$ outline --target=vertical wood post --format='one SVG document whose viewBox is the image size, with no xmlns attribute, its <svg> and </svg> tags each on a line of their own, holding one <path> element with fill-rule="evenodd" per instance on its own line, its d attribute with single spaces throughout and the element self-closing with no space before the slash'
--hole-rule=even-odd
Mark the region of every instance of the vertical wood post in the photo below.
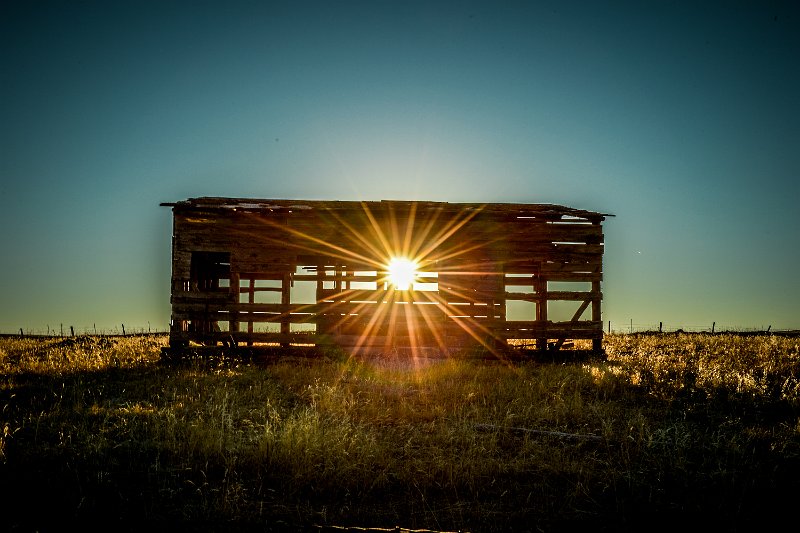
<svg viewBox="0 0 800 533">
<path fill-rule="evenodd" d="M 71 337 L 72 335 L 74 338 L 74 330 L 73 326 L 70 326 Z"/>
<path fill-rule="evenodd" d="M 592 321 L 599 323 L 600 338 L 592 339 L 592 347 L 593 351 L 598 352 L 602 350 L 602 333 L 601 300 L 601 285 L 600 281 L 592 281 L 592 291 L 595 295 L 592 299 Z"/>
<path fill-rule="evenodd" d="M 659 322 L 659 333 L 662 333 L 662 330 L 663 322 Z"/>
<path fill-rule="evenodd" d="M 505 265 L 499 267 L 499 272 L 496 277 L 497 281 L 494 284 L 494 294 L 490 303 L 492 310 L 489 317 L 491 325 L 504 328 L 506 320 L 506 315 L 505 311 L 506 307 L 505 293 L 506 289 L 505 284 Z M 497 327 L 492 327 L 493 335 L 495 339 L 495 345 L 502 350 L 508 347 L 508 340 L 504 334 L 502 336 L 498 333 L 501 328 Z"/>
<path fill-rule="evenodd" d="M 282 289 L 281 294 L 282 314 L 283 318 L 281 319 L 280 328 L 281 334 L 288 335 L 290 332 L 289 310 L 291 291 L 292 273 L 285 273 L 282 278 Z M 287 348 L 290 344 L 287 342 L 281 342 L 281 347 Z"/>
<path fill-rule="evenodd" d="M 230 279 L 230 283 L 231 299 L 236 310 L 232 311 L 229 326 L 229 333 L 234 340 L 236 340 L 236 335 L 239 331 L 240 325 L 238 307 L 240 303 L 240 276 L 239 272 L 231 272 Z"/>
<path fill-rule="evenodd" d="M 326 288 L 325 290 L 326 266 L 327 261 L 324 257 L 317 260 L 316 269 L 316 296 L 315 300 L 317 304 L 324 301 L 328 297 Z M 321 334 L 333 334 L 334 332 L 330 331 L 332 322 L 321 313 L 316 313 L 314 319 L 315 329 L 318 340 Z"/>
<path fill-rule="evenodd" d="M 248 303 L 251 304 L 256 303 L 254 302 L 255 288 L 255 278 L 251 277 L 249 280 L 248 293 Z M 254 329 L 252 317 L 254 315 L 249 311 L 247 321 L 247 330 L 248 334 L 252 334 Z M 248 340 L 247 345 L 251 347 L 253 344 L 253 340 Z"/>
<path fill-rule="evenodd" d="M 546 332 L 547 328 L 547 307 L 548 303 L 547 288 L 547 280 L 542 278 L 540 273 L 534 281 L 534 289 L 538 296 L 536 307 L 536 320 L 543 329 L 543 333 L 536 338 L 536 346 L 537 350 L 547 350 L 547 345 L 548 337 Z"/>
<path fill-rule="evenodd" d="M 712 330 L 711 328 L 712 335 L 715 331 L 715 322 L 712 322 Z"/>
</svg>

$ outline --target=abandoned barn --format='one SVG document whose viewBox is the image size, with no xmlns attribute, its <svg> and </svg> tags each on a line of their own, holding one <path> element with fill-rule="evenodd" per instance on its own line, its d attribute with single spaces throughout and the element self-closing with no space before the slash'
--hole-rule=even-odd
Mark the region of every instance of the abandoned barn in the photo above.
<svg viewBox="0 0 800 533">
<path fill-rule="evenodd" d="M 601 300 L 604 214 L 549 204 L 320 201 L 201 197 L 160 205 L 172 207 L 173 217 L 170 350 L 180 350 L 192 346 L 282 347 L 334 344 L 350 350 L 450 350 L 479 345 L 493 351 L 513 346 L 562 347 L 567 340 L 590 339 L 594 350 L 600 350 L 602 337 Z"/>
</svg>

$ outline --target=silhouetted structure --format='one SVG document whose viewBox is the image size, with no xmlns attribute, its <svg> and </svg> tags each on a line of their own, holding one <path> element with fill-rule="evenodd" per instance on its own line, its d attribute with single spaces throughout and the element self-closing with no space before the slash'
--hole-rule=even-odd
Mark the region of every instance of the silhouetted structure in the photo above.
<svg viewBox="0 0 800 533">
<path fill-rule="evenodd" d="M 277 346 L 337 344 L 350 349 L 449 349 L 479 343 L 494 351 L 513 344 L 559 347 L 568 339 L 592 339 L 594 349 L 601 349 L 601 291 L 603 244 L 602 221 L 609 215 L 554 205 L 528 204 L 488 204 L 388 201 L 373 202 L 248 199 L 202 197 L 163 205 L 173 209 L 171 350 L 179 350 L 192 344 L 211 346 Z M 391 257 L 408 257 L 419 266 L 411 290 L 397 290 L 389 276 Z M 557 307 L 571 306 L 565 320 L 550 320 Z"/>
</svg>

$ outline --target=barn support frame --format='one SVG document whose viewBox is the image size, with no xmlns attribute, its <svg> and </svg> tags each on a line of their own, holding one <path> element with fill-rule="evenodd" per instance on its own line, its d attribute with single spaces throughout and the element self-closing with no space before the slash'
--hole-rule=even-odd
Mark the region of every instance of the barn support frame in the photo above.
<svg viewBox="0 0 800 533">
<path fill-rule="evenodd" d="M 521 346 L 534 346 L 539 350 L 558 349 L 573 340 L 588 339 L 596 351 L 602 348 L 601 288 L 604 241 L 602 222 L 610 215 L 549 204 L 487 204 L 395 201 L 359 202 L 253 199 L 204 197 L 160 205 L 173 208 L 170 349 L 173 353 L 194 346 L 259 348 L 337 345 L 352 351 L 446 351 L 480 345 L 493 352 Z M 406 257 L 418 265 L 413 285 L 401 291 L 392 285 L 389 263 L 393 257 Z"/>
</svg>

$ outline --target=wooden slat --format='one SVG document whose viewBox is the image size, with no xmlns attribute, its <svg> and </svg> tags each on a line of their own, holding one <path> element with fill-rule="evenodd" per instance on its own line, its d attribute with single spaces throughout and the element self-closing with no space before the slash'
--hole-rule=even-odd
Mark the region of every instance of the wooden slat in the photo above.
<svg viewBox="0 0 800 533">
<path fill-rule="evenodd" d="M 308 304 L 252 303 L 233 303 L 214 307 L 201 303 L 184 302 L 173 306 L 173 316 L 195 316 L 199 313 L 209 312 L 209 316 L 217 316 L 221 313 L 237 312 L 243 317 L 250 313 L 269 313 L 276 317 L 294 315 L 323 315 L 362 314 L 369 316 L 378 311 L 378 306 L 382 306 L 379 311 L 387 317 L 393 312 L 399 317 L 409 316 L 420 317 L 443 313 L 443 307 L 436 304 L 406 304 L 339 302 Z"/>
<path fill-rule="evenodd" d="M 507 322 L 501 327 L 497 327 L 492 330 L 498 337 L 509 339 L 564 338 L 595 338 L 603 333 L 601 321 L 569 321 L 567 322 L 528 322 L 524 323 L 514 322 Z"/>
<path fill-rule="evenodd" d="M 534 330 L 541 329 L 548 329 L 554 331 L 564 331 L 576 328 L 602 328 L 602 321 L 561 321 L 557 322 L 551 321 L 508 321 L 501 323 L 494 323 L 491 327 L 517 330 L 524 329 Z"/>
<path fill-rule="evenodd" d="M 545 276 L 550 273 L 575 272 L 585 272 L 589 273 L 596 272 L 601 268 L 601 260 L 578 263 L 544 263 L 540 265 L 539 273 Z"/>
<path fill-rule="evenodd" d="M 547 297 L 548 301 L 585 301 L 598 300 L 602 298 L 602 294 L 599 292 L 585 291 L 547 291 Z"/>
<path fill-rule="evenodd" d="M 601 281 L 602 277 L 602 273 L 599 272 L 591 273 L 561 272 L 556 273 L 548 273 L 546 277 L 547 281 L 560 281 L 583 282 L 588 282 Z"/>
<path fill-rule="evenodd" d="M 172 306 L 191 305 L 206 308 L 209 306 L 226 306 L 235 302 L 235 296 L 227 291 L 223 292 L 186 292 L 174 293 L 171 298 Z"/>
</svg>

